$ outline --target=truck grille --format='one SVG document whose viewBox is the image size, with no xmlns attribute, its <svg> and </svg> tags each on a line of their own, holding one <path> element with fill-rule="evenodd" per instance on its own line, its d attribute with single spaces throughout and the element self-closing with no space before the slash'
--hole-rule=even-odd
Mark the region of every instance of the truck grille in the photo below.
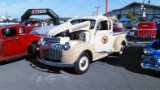
<svg viewBox="0 0 160 90">
<path fill-rule="evenodd" d="M 59 38 L 49 38 L 51 39 L 47 38 L 44 38 L 44 40 L 45 44 L 40 47 L 40 57 L 45 60 L 50 61 L 56 61 L 56 62 L 61 60 L 62 58 L 62 54 L 63 46 L 59 44 L 60 40 Z"/>
</svg>

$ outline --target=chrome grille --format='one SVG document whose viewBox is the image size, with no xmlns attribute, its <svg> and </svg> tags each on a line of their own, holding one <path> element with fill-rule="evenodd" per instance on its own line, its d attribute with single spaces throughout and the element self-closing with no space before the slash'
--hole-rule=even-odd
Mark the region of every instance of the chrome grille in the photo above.
<svg viewBox="0 0 160 90">
<path fill-rule="evenodd" d="M 43 41 L 45 42 L 40 48 L 40 57 L 45 60 L 52 61 L 60 61 L 62 57 L 62 54 L 63 46 L 59 44 L 60 42 L 60 38 L 44 38 Z"/>
<path fill-rule="evenodd" d="M 50 46 L 49 53 L 49 57 L 47 58 L 54 60 L 52 59 L 56 60 L 60 60 L 62 57 L 62 46 L 58 44 L 53 44 Z"/>
</svg>

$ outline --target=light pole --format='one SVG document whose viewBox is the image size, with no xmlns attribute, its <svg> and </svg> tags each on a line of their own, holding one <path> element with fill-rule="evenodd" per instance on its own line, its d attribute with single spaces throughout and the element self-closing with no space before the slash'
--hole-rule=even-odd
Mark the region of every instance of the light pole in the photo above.
<svg viewBox="0 0 160 90">
<path fill-rule="evenodd" d="M 141 4 L 142 14 L 142 21 L 144 21 L 145 14 L 144 9 L 144 4 L 145 0 L 142 0 L 142 6 Z"/>
<path fill-rule="evenodd" d="M 144 5 L 145 0 L 142 0 L 142 7 L 141 5 L 142 13 L 142 21 L 144 21 L 144 18 L 146 17 L 146 13 L 147 12 L 143 11 L 147 9 L 145 8 Z M 150 4 L 150 0 L 148 0 L 148 4 Z"/>
</svg>

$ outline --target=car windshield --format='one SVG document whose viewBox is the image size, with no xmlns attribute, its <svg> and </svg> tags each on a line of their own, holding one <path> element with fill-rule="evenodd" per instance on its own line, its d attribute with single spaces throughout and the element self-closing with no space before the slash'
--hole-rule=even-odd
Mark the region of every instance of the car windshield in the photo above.
<svg viewBox="0 0 160 90">
<path fill-rule="evenodd" d="M 73 25 L 83 22 L 88 21 L 90 21 L 90 29 L 93 29 L 95 25 L 96 21 L 93 19 L 75 19 L 77 20 L 72 20 L 71 23 Z"/>
</svg>

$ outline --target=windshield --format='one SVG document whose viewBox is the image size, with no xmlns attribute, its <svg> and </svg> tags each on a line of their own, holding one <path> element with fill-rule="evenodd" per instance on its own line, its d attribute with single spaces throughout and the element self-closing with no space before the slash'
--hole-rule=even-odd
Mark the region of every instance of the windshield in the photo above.
<svg viewBox="0 0 160 90">
<path fill-rule="evenodd" d="M 71 23 L 73 25 L 83 22 L 88 21 L 90 21 L 90 29 L 93 29 L 95 25 L 96 21 L 93 19 L 75 19 L 77 20 L 72 20 Z"/>
</svg>

